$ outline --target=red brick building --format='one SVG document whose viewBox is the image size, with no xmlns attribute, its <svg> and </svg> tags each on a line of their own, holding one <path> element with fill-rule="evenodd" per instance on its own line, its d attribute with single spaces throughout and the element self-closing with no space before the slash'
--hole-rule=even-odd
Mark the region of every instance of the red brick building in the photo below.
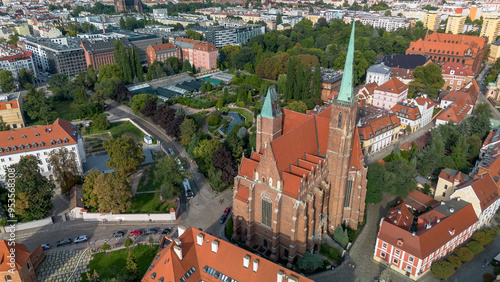
<svg viewBox="0 0 500 282">
<path fill-rule="evenodd" d="M 114 64 L 114 44 L 116 40 L 120 40 L 125 47 L 126 48 L 132 48 L 133 46 L 127 38 L 122 38 L 116 39 L 112 39 L 94 40 L 82 40 L 81 45 L 84 50 L 87 66 L 93 65 L 95 71 L 99 71 L 100 66 L 107 64 Z"/>
<path fill-rule="evenodd" d="M 118 13 L 125 12 L 129 13 L 133 11 L 134 8 L 138 13 L 142 13 L 143 9 L 141 0 L 114 0 L 115 12 Z"/>
<path fill-rule="evenodd" d="M 243 158 L 235 182 L 233 194 L 233 237 L 274 260 L 284 259 L 291 263 L 307 251 L 314 252 L 319 250 L 322 233 L 327 232 L 333 233 L 337 226 L 344 224 L 354 229 L 363 221 L 366 191 L 366 169 L 356 125 L 357 101 L 353 93 L 352 80 L 354 45 L 354 28 L 353 26 L 340 92 L 331 105 L 303 114 L 280 108 L 278 98 L 274 86 L 269 89 L 261 112 L 257 119 L 256 151 L 251 154 L 250 158 Z"/>
<path fill-rule="evenodd" d="M 390 265 L 391 268 L 416 280 L 429 270 L 433 262 L 445 257 L 469 239 L 476 229 L 477 217 L 471 204 L 463 200 L 452 199 L 421 215 L 416 219 L 404 203 L 389 210 L 387 216 L 381 220 L 374 252 L 374 260 Z"/>
<path fill-rule="evenodd" d="M 146 49 L 147 57 L 147 61 L 149 66 L 151 66 L 155 60 L 156 61 L 161 62 L 165 62 L 168 58 L 173 57 L 179 58 L 181 57 L 178 49 L 171 43 L 167 43 L 163 44 L 153 45 L 148 46 L 147 51 Z"/>
<path fill-rule="evenodd" d="M 435 63 L 441 66 L 447 62 L 460 63 L 473 71 L 474 73 L 478 73 L 480 68 L 487 44 L 486 45 L 487 39 L 483 37 L 464 35 L 447 34 L 434 32 L 434 33 L 426 35 L 426 37 L 415 42 L 411 42 L 409 47 L 406 51 L 406 54 L 418 54 L 423 55 L 431 59 Z"/>
<path fill-rule="evenodd" d="M 209 70 L 217 68 L 217 64 L 218 50 L 213 44 L 207 42 L 178 37 L 174 44 L 179 50 L 180 57 L 178 58 L 183 62 L 187 59 L 192 66 L 194 64 L 198 71 Z"/>
<path fill-rule="evenodd" d="M 34 252 L 30 254 L 30 253 L 24 244 L 17 243 L 13 244 L 8 244 L 11 242 L 4 240 L 0 240 L 0 281 L 26 282 L 37 281 L 35 270 L 45 256 L 45 254 L 40 245 L 36 248 Z M 10 250 L 14 250 L 13 254 Z M 14 255 L 12 259 L 12 255 Z"/>
</svg>

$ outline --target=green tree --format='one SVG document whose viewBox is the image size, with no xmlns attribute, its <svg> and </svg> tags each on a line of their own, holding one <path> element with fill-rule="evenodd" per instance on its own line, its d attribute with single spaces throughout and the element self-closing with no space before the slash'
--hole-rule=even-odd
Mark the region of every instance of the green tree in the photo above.
<svg viewBox="0 0 500 282">
<path fill-rule="evenodd" d="M 198 40 L 203 40 L 203 35 L 195 31 L 191 30 L 186 30 L 185 32 L 189 39 Z"/>
<path fill-rule="evenodd" d="M 14 172 L 12 173 L 7 173 L 5 183 L 15 183 L 15 215 L 22 219 L 24 221 L 30 221 L 45 218 L 49 213 L 52 207 L 52 202 L 51 200 L 54 193 L 54 184 L 50 183 L 40 172 L 41 161 L 35 155 L 27 155 L 21 157 L 18 163 L 9 166 L 6 170 L 8 172 Z"/>
<path fill-rule="evenodd" d="M 452 152 L 451 156 L 453 160 L 454 165 L 453 168 L 460 171 L 466 171 L 470 165 L 468 161 L 468 152 L 469 144 L 467 144 L 466 137 L 462 135 L 458 138 L 456 145 L 452 148 Z"/>
<path fill-rule="evenodd" d="M 102 250 L 105 251 L 110 250 L 111 248 L 111 246 L 106 242 L 104 242 L 104 243 L 101 247 Z"/>
<path fill-rule="evenodd" d="M 13 90 L 14 88 L 14 80 L 13 76 L 11 72 L 7 70 L 1 70 L 0 73 L 0 86 L 3 92 L 9 92 Z"/>
<path fill-rule="evenodd" d="M 465 247 L 460 247 L 455 251 L 455 255 L 460 258 L 460 260 L 464 263 L 470 260 L 474 257 L 474 253 L 469 249 Z"/>
<path fill-rule="evenodd" d="M 278 25 L 282 23 L 282 17 L 280 13 L 279 12 L 276 16 L 276 25 Z"/>
<path fill-rule="evenodd" d="M 360 50 L 355 50 L 354 56 L 353 79 L 354 85 L 358 85 L 363 82 L 362 81 L 368 67 L 368 62 L 364 56 L 363 52 L 359 51 Z M 334 68 L 337 69 L 343 69 L 345 65 L 345 61 L 347 54 L 347 52 L 342 52 L 335 61 L 334 64 Z"/>
<path fill-rule="evenodd" d="M 76 162 L 78 161 L 76 154 L 72 151 L 70 151 L 64 147 L 59 149 L 53 150 L 49 153 L 49 163 L 53 173 L 55 179 L 61 189 L 63 193 L 67 192 L 70 188 L 80 180 L 79 174 Z"/>
<path fill-rule="evenodd" d="M 33 83 L 34 79 L 33 74 L 28 70 L 23 67 L 23 68 L 20 69 L 18 73 L 18 81 L 21 86 L 26 89 L 33 87 Z"/>
<path fill-rule="evenodd" d="M 135 257 L 131 251 L 129 251 L 128 254 L 126 265 L 126 269 L 128 277 L 133 281 L 134 281 L 139 278 L 138 275 L 139 268 Z"/>
<path fill-rule="evenodd" d="M 144 108 L 146 104 L 149 99 L 156 99 L 156 96 L 155 96 L 148 94 L 137 94 L 139 95 L 134 95 L 131 100 L 131 108 L 136 115 Z"/>
<path fill-rule="evenodd" d="M 313 271 L 323 266 L 324 263 L 322 258 L 317 255 L 311 253 L 307 251 L 308 252 L 305 252 L 304 256 L 298 259 L 297 264 L 299 268 L 308 271 Z"/>
<path fill-rule="evenodd" d="M 122 173 L 126 175 L 136 170 L 139 165 L 145 160 L 144 153 L 141 145 L 136 142 L 133 138 L 128 135 L 123 135 L 122 137 L 116 138 L 112 138 L 108 140 L 103 142 L 103 146 L 107 152 L 110 158 L 107 162 L 107 166 L 114 169 L 117 173 L 118 172 Z"/>
<path fill-rule="evenodd" d="M 124 241 L 124 245 L 127 249 L 128 248 L 133 244 L 133 240 L 129 237 L 127 236 L 126 240 Z"/>
<path fill-rule="evenodd" d="M 24 105 L 24 109 L 27 113 L 30 118 L 34 120 L 40 119 L 45 121 L 46 124 L 49 124 L 49 120 L 52 120 L 53 114 L 53 108 L 50 102 L 45 96 L 45 92 L 43 89 L 37 90 L 33 88 L 28 93 L 26 97 L 26 101 Z"/>
<path fill-rule="evenodd" d="M 390 10 L 386 10 L 384 13 L 384 16 L 392 16 L 392 14 Z"/>
<path fill-rule="evenodd" d="M 207 172 L 210 167 L 211 165 L 212 167 L 212 158 L 213 154 L 221 144 L 219 141 L 214 139 L 208 140 L 204 139 L 206 140 L 203 140 L 199 141 L 196 147 L 193 151 L 193 154 L 197 160 L 199 164 L 200 168 L 201 171 L 206 172 Z"/>
<path fill-rule="evenodd" d="M 161 185 L 160 191 L 161 195 L 164 199 L 171 199 L 178 195 L 182 193 L 182 189 L 178 184 L 189 178 L 190 174 L 188 170 L 184 170 L 181 165 L 177 162 L 176 158 L 171 155 L 167 155 L 158 160 L 154 172 L 154 182 Z"/>
<path fill-rule="evenodd" d="M 143 82 L 144 80 L 144 74 L 138 51 L 136 46 L 134 46 L 132 50 L 133 52 L 133 66 L 135 69 L 135 75 L 139 81 L 139 82 Z"/>
<path fill-rule="evenodd" d="M 126 29 L 125 19 L 124 21 L 123 17 L 120 17 L 119 24 L 120 28 L 122 29 Z"/>
<path fill-rule="evenodd" d="M 219 96 L 219 98 L 216 104 L 216 108 L 217 110 L 221 110 L 224 106 L 225 102 L 224 104 L 225 100 L 224 102 L 224 96 L 220 95 L 222 96 Z"/>
<path fill-rule="evenodd" d="M 100 174 L 98 175 L 94 184 L 93 191 L 97 197 L 98 205 L 97 212 L 102 212 L 123 213 L 131 206 L 132 196 L 131 188 L 126 179 L 120 173 L 109 173 L 107 174 Z"/>
<path fill-rule="evenodd" d="M 185 147 L 189 146 L 190 143 L 197 130 L 196 125 L 193 119 L 185 119 L 183 123 L 180 125 L 181 137 L 181 142 L 180 140 L 181 145 Z"/>
<path fill-rule="evenodd" d="M 193 159 L 195 158 L 194 153 L 193 153 L 195 148 L 197 147 L 199 140 L 199 138 L 197 134 L 194 134 L 189 145 L 187 149 L 187 152 L 190 158 Z"/>
<path fill-rule="evenodd" d="M 296 82 L 297 75 L 296 71 L 297 73 L 296 66 L 297 68 L 297 63 L 294 57 L 290 57 L 288 63 L 286 80 L 285 97 L 286 100 L 290 100 L 293 99 L 293 94 L 297 85 L 297 80 Z"/>
<path fill-rule="evenodd" d="M 377 163 L 375 163 L 371 165 L 370 164 L 367 175 L 367 180 L 366 203 L 370 204 L 374 204 L 379 203 L 382 199 L 382 194 L 384 190 L 385 183 L 384 179 L 386 172 L 385 167 Z"/>
<path fill-rule="evenodd" d="M 471 241 L 466 244 L 466 247 L 474 253 L 474 255 L 476 255 L 480 253 L 484 250 L 484 248 L 480 242 L 476 241 Z"/>
<path fill-rule="evenodd" d="M 313 78 L 312 87 L 312 93 L 311 97 L 314 98 L 321 98 L 322 79 L 321 74 L 320 64 L 318 62 L 315 67 Z"/>
<path fill-rule="evenodd" d="M 436 261 L 432 263 L 431 271 L 434 276 L 439 279 L 446 279 L 450 276 L 455 273 L 453 265 L 449 262 L 440 260 L 441 261 Z"/>
<path fill-rule="evenodd" d="M 445 82 L 443 78 L 441 68 L 433 63 L 432 62 L 425 66 L 419 66 L 414 70 L 413 74 L 415 78 L 409 85 L 410 86 L 409 93 L 410 95 L 414 95 L 416 93 L 426 93 L 433 97 L 437 97 L 438 92 L 440 91 L 443 86 Z"/>
<path fill-rule="evenodd" d="M 115 63 L 123 73 L 123 81 L 128 84 L 132 82 L 133 78 L 133 71 L 135 71 L 131 67 L 130 54 L 130 50 L 128 50 L 128 45 L 126 48 L 120 40 L 116 40 L 114 44 L 114 61 Z"/>
<path fill-rule="evenodd" d="M 97 114 L 92 117 L 92 128 L 96 129 L 97 130 L 104 130 L 109 129 L 111 125 L 105 114 L 101 113 L 99 114 Z"/>
<path fill-rule="evenodd" d="M 300 101 L 291 101 L 287 107 L 287 108 L 293 111 L 299 112 L 302 113 L 306 113 L 307 107 L 307 106 L 304 102 Z"/>
<path fill-rule="evenodd" d="M 223 172 L 221 170 L 217 170 L 214 166 L 210 166 L 207 173 L 208 177 L 208 180 L 212 189 L 213 189 L 216 191 L 220 191 L 223 186 L 224 188 L 225 184 L 223 180 L 222 181 L 222 176 Z"/>
<path fill-rule="evenodd" d="M 186 59 L 183 64 L 182 68 L 182 72 L 185 72 L 192 71 L 192 69 L 191 65 L 187 59 Z"/>
<path fill-rule="evenodd" d="M 94 192 L 94 187 L 96 180 L 100 173 L 96 168 L 95 170 L 91 171 L 85 178 L 85 180 L 82 186 L 83 190 L 83 194 L 84 204 L 86 208 L 87 206 L 89 210 L 93 212 L 97 211 L 98 207 L 98 201 L 97 196 Z"/>
</svg>

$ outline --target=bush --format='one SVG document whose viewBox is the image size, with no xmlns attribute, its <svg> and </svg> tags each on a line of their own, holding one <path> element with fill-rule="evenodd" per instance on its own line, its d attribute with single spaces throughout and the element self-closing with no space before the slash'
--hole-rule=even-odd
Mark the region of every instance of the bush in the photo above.
<svg viewBox="0 0 500 282">
<path fill-rule="evenodd" d="M 97 130 L 104 130 L 109 129 L 111 125 L 107 118 L 103 113 L 95 115 L 92 118 L 92 127 Z"/>
<path fill-rule="evenodd" d="M 104 251 L 110 250 L 111 248 L 111 246 L 106 242 L 102 245 L 101 249 Z"/>
<path fill-rule="evenodd" d="M 456 250 L 455 255 L 457 255 L 462 262 L 466 262 L 470 260 L 474 257 L 474 253 L 469 249 L 465 247 L 461 247 Z"/>
<path fill-rule="evenodd" d="M 240 107 L 245 107 L 245 103 L 242 101 L 241 101 L 236 104 Z"/>
<path fill-rule="evenodd" d="M 476 241 L 471 241 L 465 245 L 467 246 L 466 247 L 474 253 L 474 255 L 476 255 L 480 253 L 484 250 L 484 248 L 481 244 L 480 242 Z"/>
<path fill-rule="evenodd" d="M 455 271 L 453 266 L 450 262 L 444 261 L 436 261 L 432 264 L 431 271 L 432 273 L 436 278 L 441 279 L 445 279 L 452 275 Z"/>
<path fill-rule="evenodd" d="M 320 257 L 316 255 L 309 252 L 306 252 L 303 257 L 299 258 L 297 262 L 298 267 L 303 270 L 309 271 L 313 271 L 323 266 L 324 262 Z"/>
<path fill-rule="evenodd" d="M 127 248 L 131 246 L 133 244 L 133 240 L 129 237 L 127 237 L 127 238 L 124 242 L 124 246 Z"/>
<path fill-rule="evenodd" d="M 330 247 L 328 244 L 322 244 L 320 249 L 320 253 L 325 256 L 333 260 L 334 260 L 338 263 L 339 263 L 341 259 L 340 255 L 340 251 L 338 249 Z"/>
<path fill-rule="evenodd" d="M 483 231 L 478 231 L 473 234 L 471 238 L 475 241 L 478 241 L 483 247 L 488 245 L 491 244 L 496 236 L 496 231 L 492 229 L 485 228 Z"/>
<path fill-rule="evenodd" d="M 231 239 L 233 234 L 233 221 L 231 216 L 228 220 L 226 227 L 225 234 L 226 232 L 226 237 L 229 239 Z"/>
<path fill-rule="evenodd" d="M 253 122 L 247 122 L 243 124 L 245 125 L 244 126 L 247 128 L 251 127 L 252 123 Z"/>
<path fill-rule="evenodd" d="M 208 125 L 213 126 L 215 126 L 219 124 L 221 120 L 221 118 L 219 116 L 215 115 L 210 115 L 207 119 L 207 121 Z"/>
<path fill-rule="evenodd" d="M 455 269 L 458 268 L 462 265 L 462 263 L 459 257 L 455 255 L 452 255 L 448 257 L 447 261 L 451 263 Z"/>
<path fill-rule="evenodd" d="M 495 281 L 496 278 L 495 275 L 494 275 L 490 273 L 486 273 L 484 274 L 483 275 L 483 282 L 491 282 Z"/>
</svg>

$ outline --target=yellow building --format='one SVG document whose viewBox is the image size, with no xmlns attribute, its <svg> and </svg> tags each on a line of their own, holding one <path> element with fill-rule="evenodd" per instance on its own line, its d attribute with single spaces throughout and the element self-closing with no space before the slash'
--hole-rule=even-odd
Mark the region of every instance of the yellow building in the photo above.
<svg viewBox="0 0 500 282">
<path fill-rule="evenodd" d="M 316 13 L 311 13 L 307 15 L 306 19 L 310 20 L 310 21 L 315 25 L 320 17 L 320 15 Z"/>
<path fill-rule="evenodd" d="M 430 11 L 425 14 L 424 15 L 422 22 L 423 22 L 423 27 L 428 29 L 431 30 L 436 31 L 439 29 L 441 18 L 441 14 L 437 14 L 439 13 L 436 11 Z"/>
<path fill-rule="evenodd" d="M 7 94 L 0 94 L 0 116 L 6 124 L 10 125 L 11 128 L 21 128 L 25 126 L 22 109 L 22 100 L 20 97 L 20 93 L 11 93 Z"/>
<path fill-rule="evenodd" d="M 483 24 L 481 29 L 480 36 L 488 38 L 488 43 L 496 42 L 495 41 L 499 34 L 499 28 L 500 18 L 498 17 L 487 17 L 483 19 Z"/>
<path fill-rule="evenodd" d="M 495 41 L 497 42 L 493 42 L 489 45 L 490 47 L 490 51 L 488 59 L 489 64 L 490 63 L 495 63 L 500 56 L 500 41 Z"/>
<path fill-rule="evenodd" d="M 449 15 L 448 19 L 445 32 L 455 34 L 459 34 L 463 32 L 464 26 L 466 20 L 466 16 L 463 16 L 459 14 Z"/>
</svg>

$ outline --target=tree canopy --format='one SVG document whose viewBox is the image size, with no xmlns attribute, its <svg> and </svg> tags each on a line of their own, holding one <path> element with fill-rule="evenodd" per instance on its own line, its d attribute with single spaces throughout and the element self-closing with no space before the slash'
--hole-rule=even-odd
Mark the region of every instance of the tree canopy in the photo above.
<svg viewBox="0 0 500 282">
<path fill-rule="evenodd" d="M 136 170 L 139 165 L 145 160 L 144 153 L 141 145 L 136 142 L 133 138 L 126 134 L 121 137 L 117 138 L 112 138 L 104 142 L 103 141 L 103 146 L 107 152 L 110 158 L 107 162 L 107 166 L 114 169 L 117 172 L 128 174 Z"/>
</svg>

